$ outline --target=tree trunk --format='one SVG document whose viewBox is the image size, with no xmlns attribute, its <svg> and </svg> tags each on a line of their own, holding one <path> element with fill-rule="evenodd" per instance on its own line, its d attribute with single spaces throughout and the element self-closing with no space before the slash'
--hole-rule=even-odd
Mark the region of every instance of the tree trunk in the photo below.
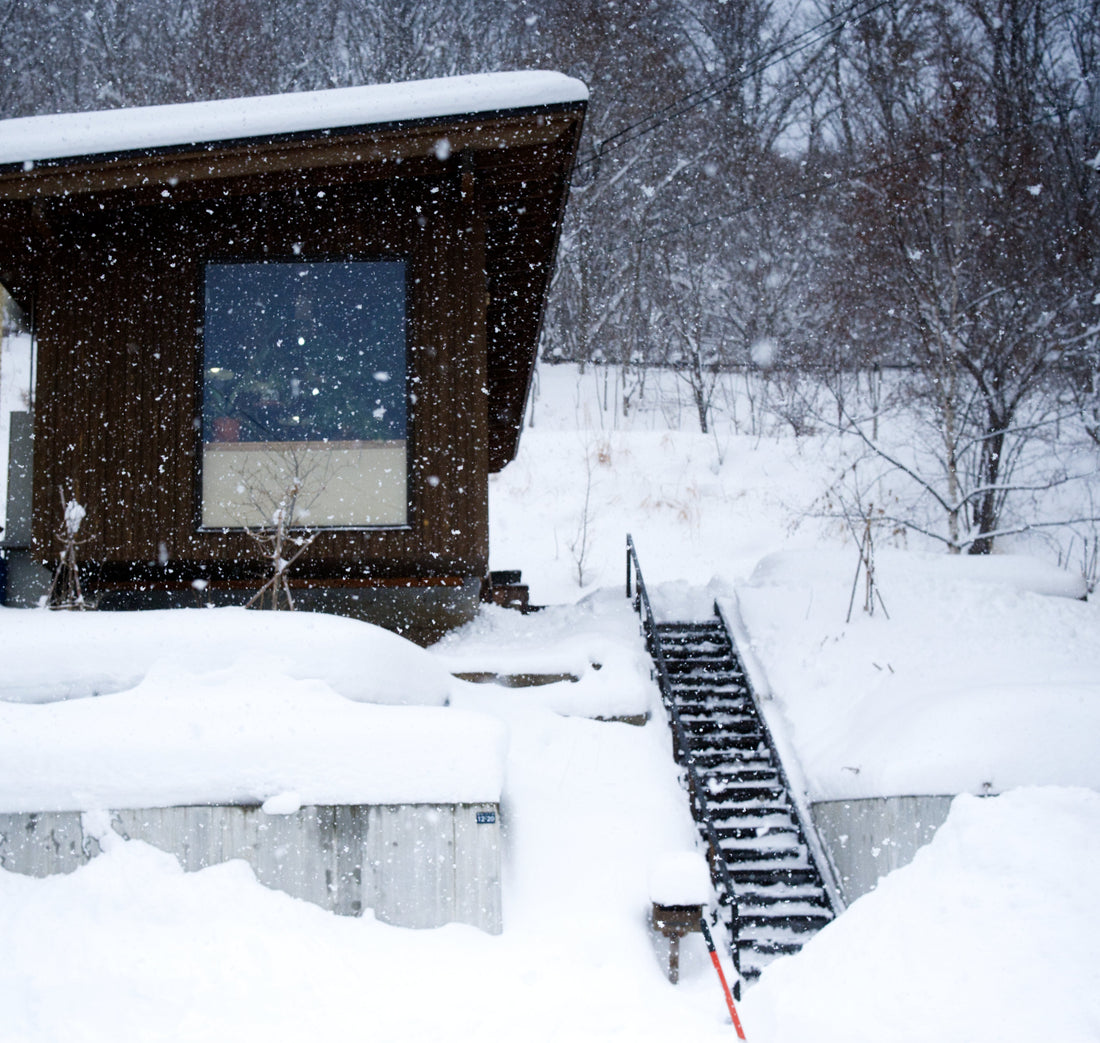
<svg viewBox="0 0 1100 1043">
<path fill-rule="evenodd" d="M 994 539 L 990 534 L 996 531 L 998 520 L 998 495 L 997 484 L 1004 441 L 1005 423 L 995 422 L 989 426 L 997 428 L 988 436 L 983 448 L 979 479 L 983 488 L 975 513 L 975 521 L 979 534 L 978 538 L 970 545 L 968 553 L 975 555 L 992 554 Z"/>
</svg>

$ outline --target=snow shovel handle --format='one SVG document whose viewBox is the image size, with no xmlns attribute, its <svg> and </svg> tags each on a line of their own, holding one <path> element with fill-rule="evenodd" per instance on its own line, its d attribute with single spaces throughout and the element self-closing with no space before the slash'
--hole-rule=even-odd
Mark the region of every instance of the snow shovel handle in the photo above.
<svg viewBox="0 0 1100 1043">
<path fill-rule="evenodd" d="M 742 1026 L 735 1007 L 733 999 L 718 957 L 712 937 L 704 916 L 700 921 L 702 931 L 710 954 L 711 960 L 720 980 L 731 1019 L 739 1039 L 744 1040 L 746 1039 Z"/>
</svg>

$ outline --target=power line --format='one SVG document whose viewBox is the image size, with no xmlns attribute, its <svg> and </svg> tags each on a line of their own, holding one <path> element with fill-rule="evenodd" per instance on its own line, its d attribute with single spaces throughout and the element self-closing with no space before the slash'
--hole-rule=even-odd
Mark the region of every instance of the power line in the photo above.
<svg viewBox="0 0 1100 1043">
<path fill-rule="evenodd" d="M 716 86 L 710 85 L 698 88 L 685 94 L 630 124 L 597 143 L 588 156 L 576 162 L 575 169 L 580 169 L 592 163 L 598 164 L 605 154 L 641 137 L 714 98 L 743 84 L 752 77 L 793 56 L 825 38 L 849 22 L 849 16 L 867 0 L 854 0 L 851 4 L 803 31 L 787 41 L 774 45 L 755 58 L 748 67 Z M 887 5 L 892 0 L 874 0 L 857 17 L 862 18 Z"/>
</svg>

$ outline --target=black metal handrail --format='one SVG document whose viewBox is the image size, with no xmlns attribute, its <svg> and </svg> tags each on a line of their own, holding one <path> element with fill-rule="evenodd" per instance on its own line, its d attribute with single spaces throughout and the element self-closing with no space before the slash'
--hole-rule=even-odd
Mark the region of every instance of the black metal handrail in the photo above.
<svg viewBox="0 0 1100 1043">
<path fill-rule="evenodd" d="M 695 758 L 673 697 L 672 684 L 665 661 L 655 619 L 632 536 L 626 536 L 626 596 L 633 599 L 635 609 L 641 618 L 648 648 L 656 666 L 658 684 L 673 734 L 675 759 L 686 771 L 693 814 L 707 841 L 712 879 L 719 883 L 724 893 L 719 895 L 719 902 L 729 907 L 730 953 L 734 967 L 740 979 L 740 964 L 738 940 L 738 911 L 733 882 L 722 854 L 716 829 L 707 804 L 706 789 L 695 765 Z M 739 1000 L 739 981 L 734 987 Z"/>
<path fill-rule="evenodd" d="M 753 683 L 749 669 L 744 669 L 744 685 L 758 721 L 764 745 L 771 751 L 773 766 L 780 784 L 789 796 L 790 813 L 797 830 L 797 836 L 806 847 L 810 861 L 821 879 L 823 892 L 828 903 L 829 910 L 835 915 L 838 911 L 834 884 L 825 882 L 827 865 L 818 864 L 823 858 L 815 854 L 810 832 L 798 802 L 794 797 L 795 792 L 785 768 L 758 694 Z M 716 601 L 714 607 L 716 616 L 722 620 L 734 651 L 740 656 L 735 638 Z"/>
</svg>

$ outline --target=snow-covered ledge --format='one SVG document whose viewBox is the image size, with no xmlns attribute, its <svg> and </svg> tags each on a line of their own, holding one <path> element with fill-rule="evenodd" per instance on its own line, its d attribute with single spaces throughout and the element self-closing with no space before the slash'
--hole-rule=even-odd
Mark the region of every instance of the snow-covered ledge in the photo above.
<svg viewBox="0 0 1100 1043">
<path fill-rule="evenodd" d="M 76 614 L 0 610 L 11 627 L 1 642 L 11 669 L 0 689 L 0 867 L 37 876 L 73 871 L 122 835 L 174 853 L 188 871 L 239 858 L 249 861 L 261 882 L 339 913 L 356 915 L 371 907 L 382 921 L 425 928 L 457 920 L 497 934 L 501 929 L 499 807 L 507 742 L 504 727 L 495 716 L 444 706 L 452 680 L 428 653 L 375 626 L 331 617 L 227 610 Z M 68 677 L 63 663 L 79 663 Z"/>
<path fill-rule="evenodd" d="M 753 650 L 751 638 L 743 620 L 737 595 L 733 595 L 716 600 L 715 606 L 745 669 L 751 693 L 756 702 L 757 711 L 766 723 L 789 783 L 789 797 L 796 806 L 805 834 L 806 843 L 810 847 L 834 909 L 841 912 L 846 906 L 846 896 L 840 881 L 838 868 L 832 857 L 832 852 L 818 832 L 816 820 L 812 815 L 808 788 L 801 764 L 784 727 L 763 666 Z"/>
</svg>

